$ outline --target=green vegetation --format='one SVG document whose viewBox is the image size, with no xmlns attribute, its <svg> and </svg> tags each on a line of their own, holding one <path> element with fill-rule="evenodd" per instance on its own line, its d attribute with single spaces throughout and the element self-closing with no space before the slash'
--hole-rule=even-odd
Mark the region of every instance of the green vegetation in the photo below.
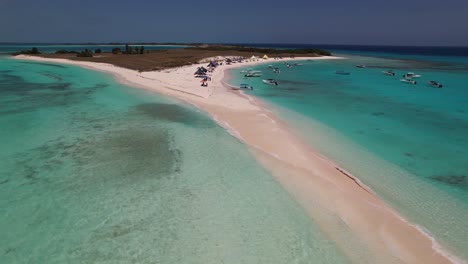
<svg viewBox="0 0 468 264">
<path fill-rule="evenodd" d="M 17 55 L 23 54 L 32 55 L 37 54 L 41 54 L 41 52 L 39 52 L 39 50 L 35 47 L 34 47 L 30 50 L 26 50 L 18 51 L 12 54 L 12 55 L 16 56 Z"/>
<path fill-rule="evenodd" d="M 99 48 L 97 49 L 95 49 L 95 53 L 98 54 L 99 54 L 103 51 Z"/>
<path fill-rule="evenodd" d="M 303 49 L 281 49 L 261 48 L 257 48 L 241 46 L 229 46 L 213 45 L 209 45 L 204 47 L 189 47 L 185 49 L 207 50 L 214 51 L 231 51 L 248 52 L 252 53 L 254 52 L 268 54 L 272 55 L 277 54 L 282 54 L 286 53 L 291 54 L 315 54 L 325 56 L 331 56 L 330 52 L 325 50 L 313 48 Z"/>
<path fill-rule="evenodd" d="M 77 57 L 93 57 L 93 51 L 88 49 L 85 49 L 85 50 L 78 53 L 77 52 Z"/>
<path fill-rule="evenodd" d="M 139 47 L 135 47 L 129 46 L 127 43 L 125 47 L 125 52 L 121 52 L 124 54 L 144 54 L 144 46 Z M 116 54 L 115 52 L 114 54 Z"/>
</svg>

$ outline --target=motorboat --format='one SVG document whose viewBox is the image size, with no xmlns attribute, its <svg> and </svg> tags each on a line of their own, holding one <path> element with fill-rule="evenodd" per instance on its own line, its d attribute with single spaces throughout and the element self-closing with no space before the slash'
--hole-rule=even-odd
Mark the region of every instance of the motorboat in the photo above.
<svg viewBox="0 0 468 264">
<path fill-rule="evenodd" d="M 279 74 L 277 73 L 281 73 L 280 72 L 279 68 L 275 68 L 274 67 L 273 72 Z"/>
<path fill-rule="evenodd" d="M 411 84 L 416 84 L 418 83 L 414 80 L 406 78 L 402 78 L 404 79 L 400 79 L 401 82 Z"/>
<path fill-rule="evenodd" d="M 240 84 L 240 89 L 246 89 L 253 90 L 253 86 L 252 86 L 248 84 Z"/>
<path fill-rule="evenodd" d="M 261 81 L 264 83 L 270 85 L 274 85 L 274 86 L 278 85 L 277 81 L 273 79 L 265 79 Z"/>
<path fill-rule="evenodd" d="M 404 73 L 403 78 L 419 78 L 422 76 L 417 74 L 416 74 L 412 72 L 409 72 L 405 74 Z"/>
<path fill-rule="evenodd" d="M 395 76 L 395 72 L 391 71 L 393 70 L 389 70 L 387 71 L 382 71 L 382 73 L 387 75 L 394 76 Z"/>
<path fill-rule="evenodd" d="M 364 65 L 357 65 L 354 67 L 361 68 L 366 68 L 366 66 Z"/>
<path fill-rule="evenodd" d="M 268 65 L 268 68 L 273 68 L 273 65 Z"/>
<path fill-rule="evenodd" d="M 437 88 L 442 88 L 443 86 L 443 85 L 435 81 L 429 81 L 427 84 L 430 86 Z"/>
<path fill-rule="evenodd" d="M 295 63 L 294 66 L 302 66 L 304 64 L 300 63 Z"/>
<path fill-rule="evenodd" d="M 255 71 L 251 70 L 247 72 L 244 76 L 247 77 L 260 77 L 262 75 L 261 71 Z"/>
<path fill-rule="evenodd" d="M 350 75 L 350 72 L 342 71 L 343 70 L 341 70 L 335 71 L 336 74 L 341 75 Z"/>
</svg>

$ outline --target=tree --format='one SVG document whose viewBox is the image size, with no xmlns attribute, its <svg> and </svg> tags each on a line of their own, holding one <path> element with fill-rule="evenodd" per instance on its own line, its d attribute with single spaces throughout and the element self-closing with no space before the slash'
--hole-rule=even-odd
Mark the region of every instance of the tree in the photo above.
<svg viewBox="0 0 468 264">
<path fill-rule="evenodd" d="M 39 50 L 35 47 L 34 46 L 31 50 L 31 54 L 40 54 Z"/>
<path fill-rule="evenodd" d="M 126 44 L 125 49 L 125 54 L 131 54 L 129 53 L 130 49 L 129 51 L 129 46 L 130 45 Z"/>
<path fill-rule="evenodd" d="M 93 53 L 92 50 L 86 49 L 85 50 L 78 53 L 77 52 L 77 57 L 93 57 Z"/>
<path fill-rule="evenodd" d="M 97 54 L 99 54 L 103 51 L 99 48 L 95 50 L 96 55 Z"/>
<path fill-rule="evenodd" d="M 144 52 L 144 46 L 141 46 L 140 49 L 140 54 L 143 54 Z"/>
</svg>

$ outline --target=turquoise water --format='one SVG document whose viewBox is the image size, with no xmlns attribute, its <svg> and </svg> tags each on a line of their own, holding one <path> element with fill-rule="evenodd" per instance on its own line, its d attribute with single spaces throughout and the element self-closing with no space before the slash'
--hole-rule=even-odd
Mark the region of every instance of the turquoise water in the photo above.
<svg viewBox="0 0 468 264">
<path fill-rule="evenodd" d="M 347 263 L 342 253 L 327 238 L 291 197 L 258 165 L 245 147 L 205 115 L 186 105 L 149 92 L 120 85 L 107 75 L 75 67 L 55 64 L 19 61 L 0 56 L 0 214 L 0 263 L 286 263 Z"/>
<path fill-rule="evenodd" d="M 399 58 L 378 58 L 352 55 L 342 60 L 314 61 L 302 61 L 303 65 L 289 69 L 279 62 L 272 65 L 281 69 L 281 74 L 274 74 L 265 64 L 252 68 L 263 71 L 262 78 L 243 79 L 239 69 L 231 70 L 231 84 L 247 83 L 255 87 L 252 92 L 247 92 L 272 105 L 276 112 L 319 151 L 355 175 L 408 219 L 417 224 L 433 236 L 444 246 L 464 258 L 468 259 L 467 221 L 468 217 L 468 107 L 468 57 L 442 57 L 418 56 Z M 401 75 L 409 71 L 423 75 L 416 85 L 407 85 L 399 82 Z M 430 80 L 436 80 L 445 85 L 441 90 L 425 85 Z M 263 84 L 260 79 L 275 78 L 279 86 L 270 86 Z M 397 73 L 396 77 L 383 75 L 381 71 L 391 69 Z M 337 69 L 352 72 L 348 76 L 334 74 Z M 367 68 L 354 68 L 358 64 L 366 64 Z"/>
</svg>

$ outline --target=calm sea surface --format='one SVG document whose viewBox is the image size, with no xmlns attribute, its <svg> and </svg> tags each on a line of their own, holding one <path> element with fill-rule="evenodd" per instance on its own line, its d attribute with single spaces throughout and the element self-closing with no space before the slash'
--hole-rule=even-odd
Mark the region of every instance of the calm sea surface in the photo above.
<svg viewBox="0 0 468 264">
<path fill-rule="evenodd" d="M 429 55 L 427 50 L 416 54 L 410 50 L 391 51 L 379 48 L 351 50 L 342 48 L 334 51 L 346 58 L 341 60 L 315 61 L 301 61 L 302 65 L 289 68 L 282 62 L 269 63 L 282 71 L 277 75 L 264 64 L 251 69 L 263 71 L 263 76 L 259 78 L 244 78 L 239 69 L 232 70 L 230 84 L 248 83 L 255 89 L 246 93 L 256 96 L 272 106 L 279 115 L 324 155 L 355 175 L 381 197 L 404 215 L 433 236 L 443 245 L 464 258 L 468 259 L 468 226 L 465 222 L 468 218 L 468 55 L 466 48 L 455 51 L 446 50 L 438 55 Z M 399 78 L 408 71 L 422 75 L 415 85 L 400 83 Z M 278 86 L 263 85 L 261 79 L 274 78 L 279 82 Z M 433 88 L 426 84 L 430 79 L 444 84 L 442 89 Z M 335 70 L 349 71 L 351 75 L 336 75 Z M 386 70 L 392 70 L 396 73 L 395 77 L 382 74 Z M 361 63 L 367 68 L 355 68 Z"/>
<path fill-rule="evenodd" d="M 120 85 L 108 75 L 66 65 L 13 60 L 3 55 L 0 60 L 0 263 L 264 263 L 310 263 L 311 258 L 317 263 L 347 263 L 342 254 L 326 237 L 302 209 L 255 161 L 245 147 L 204 114 L 189 106 L 153 93 Z"/>
</svg>

